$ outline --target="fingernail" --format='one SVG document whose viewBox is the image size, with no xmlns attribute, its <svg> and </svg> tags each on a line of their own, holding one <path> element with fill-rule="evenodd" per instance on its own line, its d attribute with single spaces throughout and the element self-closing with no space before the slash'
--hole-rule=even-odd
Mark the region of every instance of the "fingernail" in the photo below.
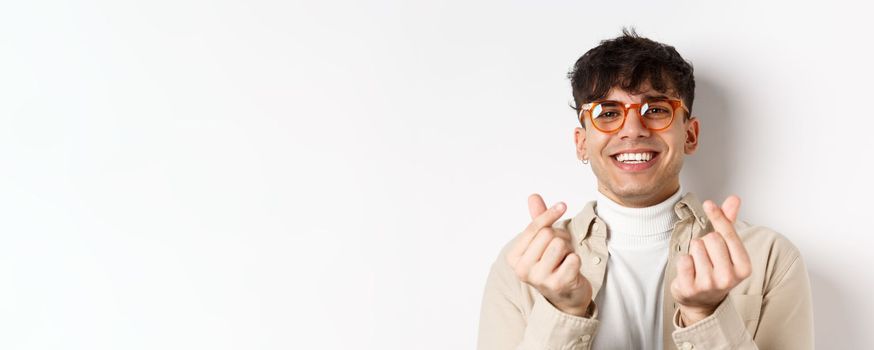
<svg viewBox="0 0 874 350">
<path fill-rule="evenodd" d="M 564 208 L 564 203 L 562 202 L 558 202 L 560 203 L 556 203 L 552 208 L 552 209 L 557 210 L 563 210 Z"/>
</svg>

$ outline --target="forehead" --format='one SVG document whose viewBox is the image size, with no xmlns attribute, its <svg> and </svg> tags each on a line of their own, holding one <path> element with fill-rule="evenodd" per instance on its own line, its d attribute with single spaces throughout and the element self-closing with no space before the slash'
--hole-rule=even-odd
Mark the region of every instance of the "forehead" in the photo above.
<svg viewBox="0 0 874 350">
<path fill-rule="evenodd" d="M 648 82 L 644 82 L 639 86 L 638 91 L 629 91 L 624 89 L 619 86 L 614 86 L 605 97 L 604 100 L 609 100 L 633 103 L 641 102 L 647 100 L 668 98 L 671 99 L 680 99 L 676 92 L 672 90 L 664 91 L 660 91 L 654 90 Z"/>
</svg>

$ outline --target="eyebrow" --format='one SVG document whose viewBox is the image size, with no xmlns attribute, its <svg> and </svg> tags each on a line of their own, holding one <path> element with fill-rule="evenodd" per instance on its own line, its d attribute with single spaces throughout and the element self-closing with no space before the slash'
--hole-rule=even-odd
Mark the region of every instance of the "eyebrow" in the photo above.
<svg viewBox="0 0 874 350">
<path fill-rule="evenodd" d="M 656 95 L 649 95 L 645 96 L 640 100 L 644 101 L 647 101 L 665 99 L 671 99 L 671 98 L 663 94 L 660 94 Z"/>
<path fill-rule="evenodd" d="M 657 94 L 655 95 L 644 95 L 641 99 L 641 101 L 664 100 L 662 99 L 672 99 L 672 98 L 666 95 L 662 94 Z M 620 101 L 614 100 L 604 100 L 601 102 L 611 102 L 616 103 L 623 104 L 625 103 Z"/>
</svg>

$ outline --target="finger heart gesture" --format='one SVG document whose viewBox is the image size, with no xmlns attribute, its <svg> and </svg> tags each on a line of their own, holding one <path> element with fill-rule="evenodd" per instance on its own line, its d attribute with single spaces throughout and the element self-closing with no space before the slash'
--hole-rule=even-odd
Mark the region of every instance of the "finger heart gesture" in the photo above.
<svg viewBox="0 0 874 350">
<path fill-rule="evenodd" d="M 529 197 L 529 211 L 532 221 L 524 231 L 518 235 L 507 255 L 507 261 L 519 280 L 533 286 L 554 306 L 565 313 L 581 316 L 585 314 L 591 300 L 592 290 L 589 281 L 580 273 L 581 261 L 578 255 L 574 252 L 570 233 L 563 229 L 550 227 L 564 214 L 566 207 L 561 201 L 548 210 L 541 196 L 535 194 Z"/>
<path fill-rule="evenodd" d="M 704 210 L 716 231 L 691 241 L 688 255 L 680 256 L 676 262 L 677 274 L 671 285 L 671 291 L 680 308 L 681 319 L 685 325 L 690 325 L 712 314 L 733 288 L 750 275 L 751 271 L 750 259 L 742 242 L 735 230 L 734 225 L 740 204 L 740 199 L 736 196 L 729 196 L 719 208 L 710 200 L 703 202 Z"/>
</svg>

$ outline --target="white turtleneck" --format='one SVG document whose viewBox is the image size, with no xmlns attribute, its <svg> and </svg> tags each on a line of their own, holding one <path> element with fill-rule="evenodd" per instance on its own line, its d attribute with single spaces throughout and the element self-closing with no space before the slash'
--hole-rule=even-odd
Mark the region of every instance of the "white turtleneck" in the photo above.
<svg viewBox="0 0 874 350">
<path fill-rule="evenodd" d="M 599 311 L 600 328 L 593 342 L 593 349 L 599 350 L 612 349 L 662 349 L 662 306 L 664 270 L 668 259 L 670 239 L 674 223 L 678 220 L 673 208 L 681 197 L 682 187 L 676 193 L 661 203 L 645 208 L 631 208 L 622 206 L 599 192 L 595 206 L 596 214 L 608 225 L 608 254 L 606 276 L 605 281 L 595 301 Z"/>
</svg>

